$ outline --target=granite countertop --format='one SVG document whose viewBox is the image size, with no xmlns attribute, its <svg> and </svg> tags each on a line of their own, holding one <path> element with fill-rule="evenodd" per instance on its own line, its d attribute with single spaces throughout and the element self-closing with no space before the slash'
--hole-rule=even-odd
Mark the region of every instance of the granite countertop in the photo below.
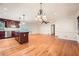
<svg viewBox="0 0 79 59">
<path fill-rule="evenodd" d="M 5 29 L 0 29 L 0 31 L 6 31 L 4 32 L 10 31 L 21 32 L 29 32 L 29 30 L 25 28 L 13 28 L 15 29 L 11 28 L 3 28 Z"/>
<path fill-rule="evenodd" d="M 14 30 L 15 32 L 30 32 L 28 31 L 18 31 Z M 6 30 L 0 30 L 1 31 L 3 31 L 8 32 Z M 10 31 L 11 31 L 11 30 L 10 29 Z M 13 31 L 13 30 L 12 30 L 12 31 Z"/>
<path fill-rule="evenodd" d="M 0 30 L 1 31 L 6 31 L 4 30 Z"/>
</svg>

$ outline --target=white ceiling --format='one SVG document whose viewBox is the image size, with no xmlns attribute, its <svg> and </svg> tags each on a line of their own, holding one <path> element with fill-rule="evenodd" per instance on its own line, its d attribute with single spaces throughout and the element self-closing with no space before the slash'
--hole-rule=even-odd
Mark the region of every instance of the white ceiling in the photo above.
<svg viewBox="0 0 79 59">
<path fill-rule="evenodd" d="M 20 18 L 24 13 L 26 15 L 25 20 L 25 21 L 29 22 L 33 22 L 34 21 L 38 11 L 40 7 L 39 3 L 1 3 L 0 6 L 0 17 L 2 18 L 6 18 L 10 19 L 19 20 L 19 16 Z M 42 5 L 44 6 L 43 7 L 44 11 L 46 14 L 49 21 L 57 18 L 61 18 L 74 16 L 79 10 L 79 4 L 75 3 L 68 3 L 70 4 L 66 3 L 46 3 Z"/>
</svg>

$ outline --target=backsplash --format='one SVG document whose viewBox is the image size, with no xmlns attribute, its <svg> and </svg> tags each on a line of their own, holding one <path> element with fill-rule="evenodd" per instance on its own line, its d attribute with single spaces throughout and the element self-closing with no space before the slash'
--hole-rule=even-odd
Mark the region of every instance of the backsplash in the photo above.
<svg viewBox="0 0 79 59">
<path fill-rule="evenodd" d="M 0 21 L 0 30 L 4 30 L 5 25 L 4 22 Z"/>
</svg>

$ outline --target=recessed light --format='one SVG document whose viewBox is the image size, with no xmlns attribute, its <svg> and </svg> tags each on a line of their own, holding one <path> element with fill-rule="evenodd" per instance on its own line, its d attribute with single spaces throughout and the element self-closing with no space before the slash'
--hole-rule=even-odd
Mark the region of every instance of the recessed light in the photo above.
<svg viewBox="0 0 79 59">
<path fill-rule="evenodd" d="M 7 8 L 3 8 L 4 12 L 5 11 L 9 10 Z"/>
<path fill-rule="evenodd" d="M 54 12 L 54 15 L 56 15 L 56 12 Z"/>
</svg>

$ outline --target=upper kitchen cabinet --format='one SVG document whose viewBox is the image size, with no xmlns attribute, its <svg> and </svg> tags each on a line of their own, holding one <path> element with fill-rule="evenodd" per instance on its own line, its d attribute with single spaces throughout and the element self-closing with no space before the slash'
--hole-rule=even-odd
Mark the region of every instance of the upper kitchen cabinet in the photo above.
<svg viewBox="0 0 79 59">
<path fill-rule="evenodd" d="M 13 20 L 0 18 L 0 27 L 4 26 L 6 28 L 19 28 L 20 26 L 19 27 L 20 21 L 15 21 Z"/>
<path fill-rule="evenodd" d="M 19 21 L 7 20 L 5 22 L 5 27 L 8 28 L 19 28 L 20 27 L 19 24 L 20 22 Z"/>
</svg>

